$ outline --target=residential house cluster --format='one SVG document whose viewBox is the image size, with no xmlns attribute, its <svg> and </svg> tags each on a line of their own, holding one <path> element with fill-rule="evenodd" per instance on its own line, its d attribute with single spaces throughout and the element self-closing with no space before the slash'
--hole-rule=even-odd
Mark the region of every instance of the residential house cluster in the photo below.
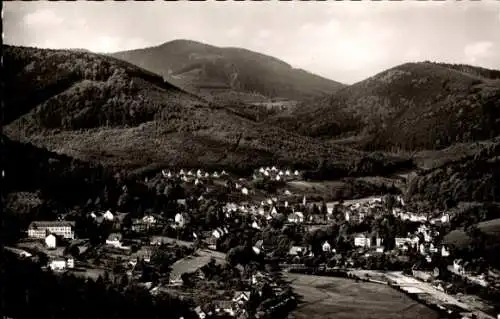
<svg viewBox="0 0 500 319">
<path fill-rule="evenodd" d="M 253 173 L 253 179 L 268 179 L 278 181 L 285 181 L 301 179 L 301 174 L 298 170 L 284 169 L 280 169 L 275 166 L 270 167 L 261 167 Z"/>
<path fill-rule="evenodd" d="M 380 253 L 384 252 L 383 239 L 378 236 L 369 236 L 363 233 L 354 236 L 354 246 L 360 248 L 368 249 L 369 250 L 373 250 Z"/>
<path fill-rule="evenodd" d="M 163 177 L 169 179 L 174 179 L 179 178 L 185 181 L 190 180 L 212 179 L 216 179 L 224 177 L 230 175 L 225 171 L 214 171 L 210 173 L 201 169 L 192 170 L 182 169 L 176 172 L 171 170 L 163 169 L 162 174 Z"/>
</svg>

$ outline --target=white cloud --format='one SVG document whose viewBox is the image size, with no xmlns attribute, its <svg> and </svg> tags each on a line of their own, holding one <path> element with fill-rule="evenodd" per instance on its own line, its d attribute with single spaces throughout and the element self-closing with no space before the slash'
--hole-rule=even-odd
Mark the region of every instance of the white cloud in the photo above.
<svg viewBox="0 0 500 319">
<path fill-rule="evenodd" d="M 471 43 L 465 46 L 464 51 L 464 53 L 467 59 L 470 63 L 476 63 L 479 59 L 491 56 L 493 52 L 491 50 L 494 44 L 492 42 L 486 41 L 481 41 L 479 42 Z"/>
<path fill-rule="evenodd" d="M 23 19 L 25 24 L 31 27 L 32 26 L 38 27 L 39 26 L 54 26 L 59 25 L 65 20 L 57 15 L 52 11 L 47 9 L 41 9 L 43 10 L 36 11 L 32 13 L 27 14 Z"/>
</svg>

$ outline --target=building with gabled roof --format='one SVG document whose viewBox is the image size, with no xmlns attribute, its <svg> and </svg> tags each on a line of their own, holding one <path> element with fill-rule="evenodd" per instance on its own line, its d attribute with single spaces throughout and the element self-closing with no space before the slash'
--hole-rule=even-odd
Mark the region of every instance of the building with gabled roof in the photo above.
<svg viewBox="0 0 500 319">
<path fill-rule="evenodd" d="M 68 239 L 75 239 L 74 228 L 76 223 L 72 221 L 33 221 L 30 225 L 28 229 L 28 236 L 32 238 L 37 238 L 41 239 L 45 238 L 49 234 L 54 234 L 62 237 Z"/>
</svg>

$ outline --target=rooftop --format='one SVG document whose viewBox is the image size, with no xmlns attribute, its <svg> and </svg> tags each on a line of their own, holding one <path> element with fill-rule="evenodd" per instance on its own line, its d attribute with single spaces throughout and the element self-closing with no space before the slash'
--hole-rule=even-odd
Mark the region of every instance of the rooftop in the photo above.
<svg viewBox="0 0 500 319">
<path fill-rule="evenodd" d="M 33 221 L 30 225 L 29 227 L 32 228 L 36 228 L 55 227 L 64 227 L 68 226 L 71 227 L 75 227 L 75 222 L 71 221 Z"/>
</svg>

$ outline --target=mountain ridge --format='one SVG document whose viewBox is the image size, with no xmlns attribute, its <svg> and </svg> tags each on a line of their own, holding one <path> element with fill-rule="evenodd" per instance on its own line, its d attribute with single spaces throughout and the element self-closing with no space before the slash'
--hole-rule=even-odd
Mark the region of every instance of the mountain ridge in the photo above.
<svg viewBox="0 0 500 319">
<path fill-rule="evenodd" d="M 108 56 L 90 53 L 20 47 L 4 47 L 4 69 L 7 83 L 5 111 L 8 116 L 4 126 L 4 133 L 11 139 L 41 147 L 82 160 L 95 161 L 106 165 L 138 169 L 166 166 L 201 166 L 240 170 L 251 169 L 260 165 L 280 164 L 314 170 L 322 161 L 328 167 L 341 167 L 343 172 L 348 172 L 357 159 L 364 157 L 367 153 L 339 146 L 326 144 L 307 137 L 256 121 L 235 111 L 189 94 L 155 75 L 130 64 Z M 56 86 L 59 90 L 50 90 L 50 86 Z"/>
<path fill-rule="evenodd" d="M 283 97 L 294 100 L 308 98 L 330 93 L 343 86 L 342 84 L 301 69 L 295 69 L 290 64 L 271 56 L 243 48 L 233 47 L 219 47 L 191 40 L 174 40 L 156 46 L 140 49 L 112 53 L 111 56 L 124 60 L 161 75 L 182 87 L 211 95 L 216 95 L 215 89 L 233 90 L 238 92 L 259 93 L 271 98 L 276 97 Z M 173 73 L 178 77 L 182 75 L 182 78 L 174 78 Z M 238 79 L 234 78 L 236 73 Z"/>
<path fill-rule="evenodd" d="M 300 105 L 290 112 L 278 115 L 266 121 L 271 125 L 278 125 L 286 129 L 310 136 L 336 139 L 348 136 L 365 136 L 364 142 L 360 146 L 370 149 L 383 149 L 400 148 L 409 150 L 432 149 L 439 149 L 457 142 L 467 142 L 492 138 L 500 133 L 497 124 L 500 118 L 500 71 L 461 65 L 450 65 L 426 62 L 406 63 L 381 72 L 367 79 L 341 89 L 327 97 L 305 104 Z M 473 69 L 476 74 L 469 74 Z"/>
</svg>

